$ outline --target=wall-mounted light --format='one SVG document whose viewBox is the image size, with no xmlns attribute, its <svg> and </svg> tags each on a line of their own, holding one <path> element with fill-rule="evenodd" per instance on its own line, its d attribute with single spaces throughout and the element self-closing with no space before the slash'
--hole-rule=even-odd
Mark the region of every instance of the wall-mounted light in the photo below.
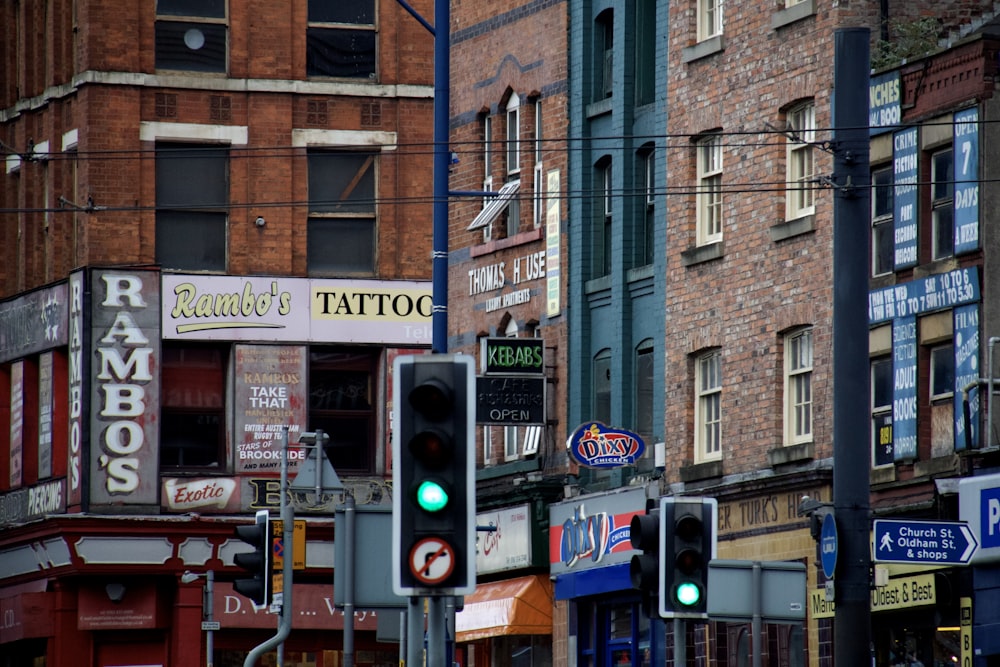
<svg viewBox="0 0 1000 667">
<path fill-rule="evenodd" d="M 255 220 L 255 224 L 258 228 L 262 228 L 266 225 L 266 221 L 264 217 L 262 216 L 257 216 Z"/>
<path fill-rule="evenodd" d="M 126 592 L 126 586 L 120 582 L 108 583 L 105 588 L 108 598 L 113 602 L 117 603 L 122 601 Z"/>
</svg>

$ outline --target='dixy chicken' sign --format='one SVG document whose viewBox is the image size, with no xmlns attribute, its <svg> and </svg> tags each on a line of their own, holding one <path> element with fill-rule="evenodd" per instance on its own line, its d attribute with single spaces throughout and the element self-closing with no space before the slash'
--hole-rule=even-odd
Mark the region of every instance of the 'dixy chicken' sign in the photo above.
<svg viewBox="0 0 1000 667">
<path fill-rule="evenodd" d="M 633 465 L 645 452 L 645 444 L 641 437 L 627 430 L 610 428 L 599 422 L 588 422 L 578 427 L 570 437 L 567 443 L 571 456 L 582 465 L 594 468 L 612 468 Z"/>
</svg>

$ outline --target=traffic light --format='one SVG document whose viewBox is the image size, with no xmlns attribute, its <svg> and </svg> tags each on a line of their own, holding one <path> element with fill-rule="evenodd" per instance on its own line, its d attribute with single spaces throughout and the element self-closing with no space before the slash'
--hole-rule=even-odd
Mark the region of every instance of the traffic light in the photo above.
<svg viewBox="0 0 1000 667">
<path fill-rule="evenodd" d="M 470 355 L 405 355 L 396 358 L 393 371 L 393 590 L 400 596 L 449 596 L 470 594 L 475 587 L 475 417 L 473 359 Z"/>
<path fill-rule="evenodd" d="M 660 615 L 665 618 L 682 618 L 707 619 L 707 607 L 709 562 L 716 554 L 717 501 L 713 498 L 677 498 L 661 498 L 661 524 L 664 541 L 660 605 Z"/>
<path fill-rule="evenodd" d="M 662 565 L 661 555 L 663 547 L 662 540 L 661 512 L 657 507 L 647 508 L 645 514 L 634 514 L 630 523 L 630 540 L 633 548 L 641 550 L 643 553 L 633 555 L 630 564 L 630 576 L 633 587 L 641 591 L 643 609 L 649 617 L 658 612 L 658 600 L 662 593 L 661 589 L 662 575 L 661 571 Z"/>
<path fill-rule="evenodd" d="M 234 554 L 234 564 L 248 572 L 253 576 L 245 578 L 239 578 L 234 581 L 233 587 L 236 592 L 250 599 L 258 606 L 266 606 L 271 603 L 272 549 L 272 532 L 268 510 L 260 510 L 255 514 L 255 524 L 237 526 L 234 531 L 237 538 L 253 547 L 252 551 Z"/>
</svg>

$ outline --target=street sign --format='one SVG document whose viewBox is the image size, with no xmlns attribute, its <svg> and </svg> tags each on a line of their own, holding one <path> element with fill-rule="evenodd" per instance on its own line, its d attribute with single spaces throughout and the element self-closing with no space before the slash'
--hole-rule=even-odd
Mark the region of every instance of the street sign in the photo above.
<svg viewBox="0 0 1000 667">
<path fill-rule="evenodd" d="M 829 579 L 833 579 L 835 575 L 836 565 L 838 553 L 838 535 L 835 517 L 833 513 L 829 512 L 823 516 L 820 539 L 821 559 L 824 575 Z"/>
<path fill-rule="evenodd" d="M 959 522 L 907 520 L 875 520 L 874 525 L 874 561 L 879 562 L 914 563 L 950 565 L 967 565 L 978 547 L 978 542 L 966 523 Z"/>
<path fill-rule="evenodd" d="M 221 628 L 221 623 L 218 621 L 201 621 L 201 630 L 206 631 L 219 631 Z"/>
</svg>

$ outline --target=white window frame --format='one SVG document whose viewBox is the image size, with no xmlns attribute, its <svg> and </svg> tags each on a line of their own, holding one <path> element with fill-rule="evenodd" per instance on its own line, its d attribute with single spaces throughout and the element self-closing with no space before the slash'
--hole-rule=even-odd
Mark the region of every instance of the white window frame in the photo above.
<svg viewBox="0 0 1000 667">
<path fill-rule="evenodd" d="M 696 144 L 697 154 L 697 173 L 698 185 L 696 197 L 697 201 L 696 225 L 698 246 L 705 245 L 721 241 L 723 236 L 722 217 L 723 205 L 721 187 L 723 168 L 722 137 L 718 134 L 711 134 L 700 139 Z"/>
<path fill-rule="evenodd" d="M 891 165 L 873 168 L 871 172 L 871 217 L 872 221 L 871 240 L 871 268 L 872 276 L 885 275 L 894 272 L 894 252 L 889 255 L 888 267 L 880 267 L 878 261 L 879 246 L 878 241 L 880 235 L 887 233 L 891 249 L 894 245 L 893 210 L 894 184 L 893 167 Z M 884 179 L 888 174 L 888 182 L 880 181 L 880 176 Z"/>
<path fill-rule="evenodd" d="M 723 30 L 723 0 L 697 0 L 697 41 L 701 42 L 708 39 L 722 34 Z"/>
<path fill-rule="evenodd" d="M 482 190 L 485 192 L 494 192 L 494 183 L 492 175 L 492 165 L 493 153 L 492 149 L 493 129 L 493 118 L 489 115 L 485 115 L 483 121 L 483 152 L 484 170 L 483 185 Z M 483 242 L 487 242 L 491 240 L 492 236 L 492 221 L 483 227 Z M 495 197 L 485 196 L 483 199 L 483 209 L 488 208 Z"/>
<path fill-rule="evenodd" d="M 784 339 L 784 361 L 785 445 L 793 445 L 811 442 L 813 438 L 813 390 L 812 385 L 813 363 L 813 328 L 803 328 L 787 334 Z"/>
<path fill-rule="evenodd" d="M 521 432 L 520 428 L 516 426 L 504 426 L 504 461 L 513 461 L 520 458 Z M 504 337 L 509 338 L 517 338 L 519 331 L 517 322 L 512 316 L 508 322 L 504 331 Z"/>
<path fill-rule="evenodd" d="M 533 198 L 533 224 L 536 229 L 543 225 L 545 213 L 545 183 L 542 156 L 543 129 L 542 124 L 542 108 L 540 99 L 536 99 L 534 106 L 535 117 L 534 138 Z"/>
<path fill-rule="evenodd" d="M 871 433 L 872 450 L 871 455 L 872 467 L 885 467 L 876 465 L 877 455 L 877 450 L 885 444 L 878 441 L 880 435 L 875 422 L 886 415 L 892 416 L 892 397 L 891 393 L 892 375 L 892 356 L 882 356 L 871 359 L 870 366 Z M 887 368 L 889 376 L 887 382 L 890 386 L 887 397 L 888 403 L 876 404 L 876 367 Z"/>
<path fill-rule="evenodd" d="M 932 226 L 931 235 L 932 259 L 936 260 L 954 256 L 954 218 L 953 197 L 954 193 L 953 174 L 954 152 L 950 145 L 934 151 L 931 155 L 931 188 Z M 946 153 L 952 155 L 944 174 L 938 174 L 938 159 Z M 947 220 L 947 228 L 944 232 L 944 238 L 948 239 L 947 247 L 943 247 L 938 243 L 942 233 L 939 229 Z"/>
<path fill-rule="evenodd" d="M 520 98 L 516 93 L 512 93 L 506 107 L 506 119 L 507 123 L 506 130 L 506 168 L 509 180 L 520 173 L 520 116 L 519 112 L 520 104 Z"/>
<path fill-rule="evenodd" d="M 787 114 L 787 126 L 789 134 L 786 144 L 787 174 L 786 219 L 791 220 L 814 214 L 815 210 L 815 151 L 814 146 L 816 131 L 815 105 L 813 100 L 790 109 Z"/>
<path fill-rule="evenodd" d="M 721 375 L 721 350 L 713 350 L 697 357 L 695 361 L 695 390 L 694 457 L 696 463 L 720 460 L 722 456 L 721 447 L 721 392 L 722 388 Z"/>
<path fill-rule="evenodd" d="M 928 394 L 932 402 L 952 398 L 954 395 L 954 380 L 955 370 L 954 361 L 955 357 L 954 346 L 952 342 L 948 341 L 947 343 L 935 346 L 930 349 L 929 360 L 930 370 L 929 377 Z M 938 360 L 941 357 L 945 358 L 946 363 L 950 364 L 950 374 L 952 377 L 952 384 L 944 391 L 935 393 L 934 389 L 937 382 L 937 376 L 940 371 Z"/>
<path fill-rule="evenodd" d="M 655 149 L 649 149 L 641 154 L 643 173 L 643 180 L 644 200 L 642 209 L 643 221 L 642 235 L 643 239 L 643 264 L 650 265 L 655 263 L 655 207 L 656 195 L 655 172 Z"/>
</svg>

